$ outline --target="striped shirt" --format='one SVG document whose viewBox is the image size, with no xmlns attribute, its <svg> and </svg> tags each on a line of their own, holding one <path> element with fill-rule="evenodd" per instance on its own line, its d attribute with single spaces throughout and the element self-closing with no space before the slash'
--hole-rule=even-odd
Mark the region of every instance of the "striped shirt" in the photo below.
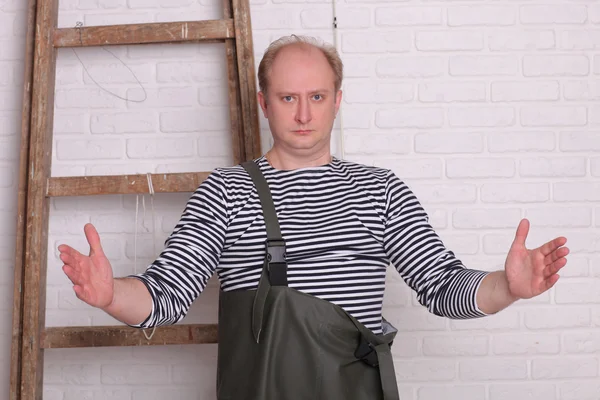
<svg viewBox="0 0 600 400">
<path fill-rule="evenodd" d="M 428 222 L 428 216 L 411 190 L 390 170 L 367 166 L 335 158 L 327 165 L 286 171 L 273 168 L 264 156 L 256 160 L 269 185 L 286 247 L 289 287 L 331 302 L 341 307 L 377 334 L 381 332 L 383 299 L 387 266 L 393 265 L 407 284 L 416 292 L 419 302 L 434 314 L 456 319 L 474 318 L 485 315 L 476 306 L 476 291 L 486 272 L 467 269 L 444 244 Z M 185 316 L 191 304 L 202 292 L 211 276 L 217 271 L 222 291 L 253 290 L 257 288 L 263 264 L 266 235 L 266 230 L 258 194 L 249 175 L 240 165 L 215 170 L 192 195 L 176 227 L 165 243 L 165 248 L 153 264 L 144 272 L 134 276 L 146 284 L 153 299 L 153 309 L 148 318 L 136 327 L 150 327 L 177 323 Z"/>
</svg>

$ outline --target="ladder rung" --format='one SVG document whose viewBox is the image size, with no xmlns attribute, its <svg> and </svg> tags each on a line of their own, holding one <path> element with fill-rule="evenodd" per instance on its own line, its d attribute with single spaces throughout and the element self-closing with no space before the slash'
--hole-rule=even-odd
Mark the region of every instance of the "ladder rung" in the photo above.
<svg viewBox="0 0 600 400">
<path fill-rule="evenodd" d="M 54 37 L 54 47 L 77 47 L 111 45 L 146 44 L 153 43 L 167 43 L 193 41 L 215 40 L 230 39 L 235 37 L 235 32 L 233 19 L 224 19 L 222 20 L 212 20 L 185 22 L 151 23 L 86 27 L 76 28 L 64 28 L 55 30 Z"/>
<path fill-rule="evenodd" d="M 41 347 L 46 349 L 55 348 L 71 348 L 117 346 L 173 345 L 218 343 L 217 324 L 190 324 L 188 325 L 177 325 L 157 327 L 151 340 L 147 340 L 143 333 L 140 329 L 124 326 L 80 327 L 49 327 L 44 330 L 41 337 Z M 152 330 L 146 330 L 147 335 Z"/>
<path fill-rule="evenodd" d="M 147 174 L 137 174 L 135 175 L 93 176 L 67 177 L 56 177 L 48 179 L 47 192 L 47 197 L 81 196 L 98 195 L 131 194 L 150 193 Z M 177 173 L 151 174 L 152 184 L 155 193 L 163 193 L 194 192 L 198 187 L 210 174 L 210 172 L 195 172 L 191 173 Z"/>
</svg>

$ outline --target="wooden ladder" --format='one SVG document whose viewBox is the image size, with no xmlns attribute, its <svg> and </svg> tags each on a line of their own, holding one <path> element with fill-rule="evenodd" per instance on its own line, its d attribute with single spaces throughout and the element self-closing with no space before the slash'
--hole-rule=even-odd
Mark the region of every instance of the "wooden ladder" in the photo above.
<svg viewBox="0 0 600 400">
<path fill-rule="evenodd" d="M 56 61 L 58 48 L 99 46 L 193 42 L 224 42 L 226 49 L 233 156 L 234 164 L 261 156 L 250 12 L 248 0 L 223 0 L 223 19 L 217 20 L 122 25 L 57 29 L 58 0 L 29 0 L 29 8 L 23 106 L 22 132 L 14 293 L 10 390 L 9 400 L 42 400 L 43 383 L 44 349 L 82 347 L 217 343 L 217 326 L 213 324 L 175 325 L 157 329 L 151 341 L 146 340 L 141 330 L 124 326 L 84 327 L 61 327 L 45 328 L 45 315 L 49 205 L 51 197 L 150 193 L 147 175 L 129 175 L 74 177 L 50 177 Z M 210 172 L 152 174 L 153 191 L 157 193 L 180 192 L 193 192 Z"/>
</svg>

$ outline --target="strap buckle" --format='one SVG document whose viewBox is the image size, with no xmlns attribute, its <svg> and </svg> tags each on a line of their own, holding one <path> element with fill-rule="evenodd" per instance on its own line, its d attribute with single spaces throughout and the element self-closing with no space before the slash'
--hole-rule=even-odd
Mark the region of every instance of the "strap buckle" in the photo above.
<svg viewBox="0 0 600 400">
<path fill-rule="evenodd" d="M 374 346 L 369 342 L 367 340 L 362 334 L 361 336 L 359 344 L 356 349 L 354 354 L 356 358 L 364 362 L 368 365 L 372 367 L 379 367 L 379 362 L 378 357 Z"/>
<path fill-rule="evenodd" d="M 287 273 L 286 252 L 285 241 L 282 239 L 266 239 L 266 266 L 270 282 L 274 286 L 288 286 Z"/>
</svg>

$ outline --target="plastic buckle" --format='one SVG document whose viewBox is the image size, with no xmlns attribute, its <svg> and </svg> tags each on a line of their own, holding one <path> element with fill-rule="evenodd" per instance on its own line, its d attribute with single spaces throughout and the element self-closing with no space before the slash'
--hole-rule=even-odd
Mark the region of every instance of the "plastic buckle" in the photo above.
<svg viewBox="0 0 600 400">
<path fill-rule="evenodd" d="M 267 260 L 269 264 L 274 263 L 285 263 L 285 256 L 286 258 L 285 249 L 286 249 L 284 240 L 272 239 L 266 239 Z"/>
<path fill-rule="evenodd" d="M 379 363 L 378 359 L 377 354 L 373 345 L 366 340 L 364 336 L 361 335 L 361 338 L 358 346 L 354 353 L 356 358 L 364 362 L 368 365 L 372 367 L 378 367 Z"/>
</svg>

